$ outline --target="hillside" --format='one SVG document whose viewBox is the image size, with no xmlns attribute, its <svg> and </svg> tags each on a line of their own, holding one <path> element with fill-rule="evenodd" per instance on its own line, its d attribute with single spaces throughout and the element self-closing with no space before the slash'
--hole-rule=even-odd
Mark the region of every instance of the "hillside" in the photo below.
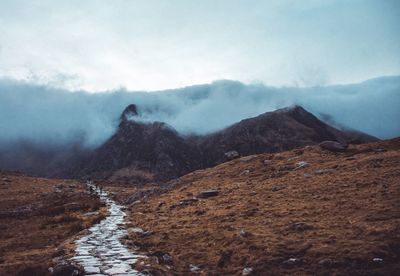
<svg viewBox="0 0 400 276">
<path fill-rule="evenodd" d="M 90 194 L 82 183 L 72 180 L 49 179 L 26 176 L 20 173 L 0 172 L 0 275 L 50 275 L 48 268 L 58 265 L 61 270 L 61 262 L 66 260 L 65 256 L 74 245 L 69 244 L 80 231 L 103 219 L 105 215 L 103 209 L 99 210 L 104 204 Z M 56 274 L 60 276 L 69 274 Z M 62 269 L 68 269 L 67 265 Z"/>
<path fill-rule="evenodd" d="M 134 202 L 128 207 L 131 226 L 143 228 L 144 232 L 131 231 L 127 243 L 149 253 L 152 257 L 148 260 L 159 272 L 170 274 L 183 274 L 196 273 L 211 275 L 305 275 L 325 274 L 352 275 L 397 275 L 400 270 L 400 138 L 392 140 L 362 145 L 351 145 L 345 153 L 333 153 L 322 149 L 318 146 L 309 146 L 281 153 L 252 155 L 221 164 L 213 168 L 193 172 L 166 184 L 161 195 L 146 197 Z M 208 194 L 213 196 L 205 198 L 203 191 L 216 190 Z"/>
</svg>

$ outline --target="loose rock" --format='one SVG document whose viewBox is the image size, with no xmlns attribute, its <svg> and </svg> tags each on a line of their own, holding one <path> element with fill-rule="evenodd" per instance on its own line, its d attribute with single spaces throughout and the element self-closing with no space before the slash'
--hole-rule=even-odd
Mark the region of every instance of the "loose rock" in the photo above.
<svg viewBox="0 0 400 276">
<path fill-rule="evenodd" d="M 287 267 L 289 267 L 289 268 L 299 264 L 302 262 L 299 259 L 295 258 L 289 258 L 289 259 L 283 262 L 282 264 Z"/>
<path fill-rule="evenodd" d="M 296 167 L 295 169 L 305 168 L 309 166 L 309 164 L 305 161 L 301 161 L 296 163 Z"/>
<path fill-rule="evenodd" d="M 190 271 L 194 273 L 199 273 L 200 272 L 200 268 L 198 266 L 190 264 L 189 267 Z"/>
<path fill-rule="evenodd" d="M 318 169 L 320 170 L 315 170 L 315 171 L 314 173 L 318 175 L 323 174 L 336 172 L 335 171 L 334 169 Z"/>
<path fill-rule="evenodd" d="M 245 267 L 242 272 L 242 276 L 252 275 L 250 274 L 253 272 L 253 268 L 249 267 Z"/>
<path fill-rule="evenodd" d="M 135 228 L 130 228 L 128 231 L 128 233 L 143 234 L 146 232 L 142 229 L 138 227 L 133 227 Z"/>
<path fill-rule="evenodd" d="M 349 161 L 356 160 L 356 157 L 352 156 L 348 156 L 350 157 L 345 158 L 345 160 Z"/>
<path fill-rule="evenodd" d="M 250 170 L 245 170 L 241 172 L 240 175 L 246 175 L 250 173 Z"/>
<path fill-rule="evenodd" d="M 240 236 L 242 237 L 246 237 L 250 236 L 250 233 L 246 231 L 243 229 L 241 229 L 239 233 Z"/>
<path fill-rule="evenodd" d="M 283 186 L 273 186 L 271 189 L 271 191 L 275 192 L 281 190 L 285 189 L 287 187 Z"/>
<path fill-rule="evenodd" d="M 270 160 L 265 160 L 262 162 L 266 165 L 268 165 L 272 163 L 272 161 Z"/>
</svg>

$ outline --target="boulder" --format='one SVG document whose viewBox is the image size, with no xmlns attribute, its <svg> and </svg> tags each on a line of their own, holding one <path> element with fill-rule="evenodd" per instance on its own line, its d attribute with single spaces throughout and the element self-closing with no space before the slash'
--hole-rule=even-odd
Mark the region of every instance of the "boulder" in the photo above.
<svg viewBox="0 0 400 276">
<path fill-rule="evenodd" d="M 206 190 L 208 191 L 203 191 L 198 194 L 197 197 L 198 198 L 203 198 L 203 199 L 219 195 L 219 191 L 217 190 Z"/>
<path fill-rule="evenodd" d="M 289 224 L 289 229 L 292 230 L 299 232 L 300 232 L 304 231 L 309 230 L 314 228 L 310 225 L 306 223 L 302 222 L 298 222 L 294 223 L 293 222 L 290 226 Z"/>
<path fill-rule="evenodd" d="M 227 160 L 230 160 L 240 157 L 239 153 L 237 151 L 233 150 L 232 150 L 230 151 L 229 151 L 223 154 L 229 159 Z"/>
<path fill-rule="evenodd" d="M 243 229 L 241 229 L 239 233 L 240 236 L 243 237 L 247 237 L 251 236 L 251 234 Z"/>
<path fill-rule="evenodd" d="M 319 145 L 321 148 L 332 152 L 344 152 L 347 150 L 348 146 L 347 144 L 343 144 L 335 141 L 324 141 L 319 144 Z"/>
</svg>

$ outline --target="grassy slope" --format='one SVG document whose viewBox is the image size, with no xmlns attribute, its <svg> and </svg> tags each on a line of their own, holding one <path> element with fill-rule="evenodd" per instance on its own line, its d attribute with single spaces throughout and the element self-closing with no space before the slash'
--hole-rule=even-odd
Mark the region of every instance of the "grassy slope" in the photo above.
<svg viewBox="0 0 400 276">
<path fill-rule="evenodd" d="M 335 273 L 344 274 L 395 274 L 400 272 L 400 139 L 370 144 L 351 146 L 347 153 L 337 154 L 324 151 L 316 146 L 275 154 L 261 154 L 234 160 L 209 169 L 193 172 L 173 182 L 176 187 L 163 195 L 151 197 L 146 201 L 129 207 L 131 223 L 153 233 L 143 236 L 132 233 L 130 239 L 136 245 L 159 256 L 166 254 L 172 255 L 172 263 L 158 258 L 160 264 L 154 266 L 167 273 L 188 274 L 190 264 L 198 266 L 203 273 L 216 275 L 231 274 L 240 275 L 244 267 L 251 267 L 256 275 Z M 207 189 L 219 189 L 220 196 L 180 205 L 180 201 L 190 198 Z M 296 162 L 306 161 L 310 166 L 296 169 Z M 372 262 L 372 258 L 383 258 L 383 263 Z M 287 261 L 291 258 L 296 258 L 293 264 Z M 155 257 L 148 260 L 155 263 Z M 316 170 L 325 170 L 321 174 Z"/>
<path fill-rule="evenodd" d="M 48 179 L 24 176 L 20 174 L 0 173 L 0 275 L 14 275 L 25 270 L 25 275 L 45 275 L 48 268 L 54 264 L 52 260 L 57 257 L 62 257 L 72 249 L 73 245 L 65 242 L 72 241 L 76 234 L 104 217 L 102 213 L 85 216 L 87 212 L 97 211 L 101 205 L 97 197 L 93 197 L 86 193 L 83 184 L 71 180 L 63 181 L 59 179 Z M 56 192 L 55 185 L 63 182 L 63 187 L 60 192 Z"/>
</svg>

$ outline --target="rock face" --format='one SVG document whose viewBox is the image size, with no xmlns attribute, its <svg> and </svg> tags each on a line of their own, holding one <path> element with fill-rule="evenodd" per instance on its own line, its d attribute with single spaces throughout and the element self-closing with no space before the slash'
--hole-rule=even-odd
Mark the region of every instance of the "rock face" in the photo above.
<svg viewBox="0 0 400 276">
<path fill-rule="evenodd" d="M 373 137 L 358 133 L 341 131 L 326 124 L 301 107 L 296 106 L 262 114 L 256 117 L 243 120 L 223 130 L 204 136 L 183 137 L 172 128 L 163 122 L 144 123 L 134 120 L 140 114 L 140 110 L 132 103 L 122 113 L 118 130 L 108 141 L 97 149 L 75 168 L 72 175 L 82 177 L 86 176 L 127 180 L 138 182 L 163 181 L 178 177 L 192 171 L 213 166 L 240 156 L 256 154 L 277 152 L 319 143 L 328 140 L 340 145 L 355 141 L 360 142 L 366 142 L 378 140 Z"/>
</svg>

